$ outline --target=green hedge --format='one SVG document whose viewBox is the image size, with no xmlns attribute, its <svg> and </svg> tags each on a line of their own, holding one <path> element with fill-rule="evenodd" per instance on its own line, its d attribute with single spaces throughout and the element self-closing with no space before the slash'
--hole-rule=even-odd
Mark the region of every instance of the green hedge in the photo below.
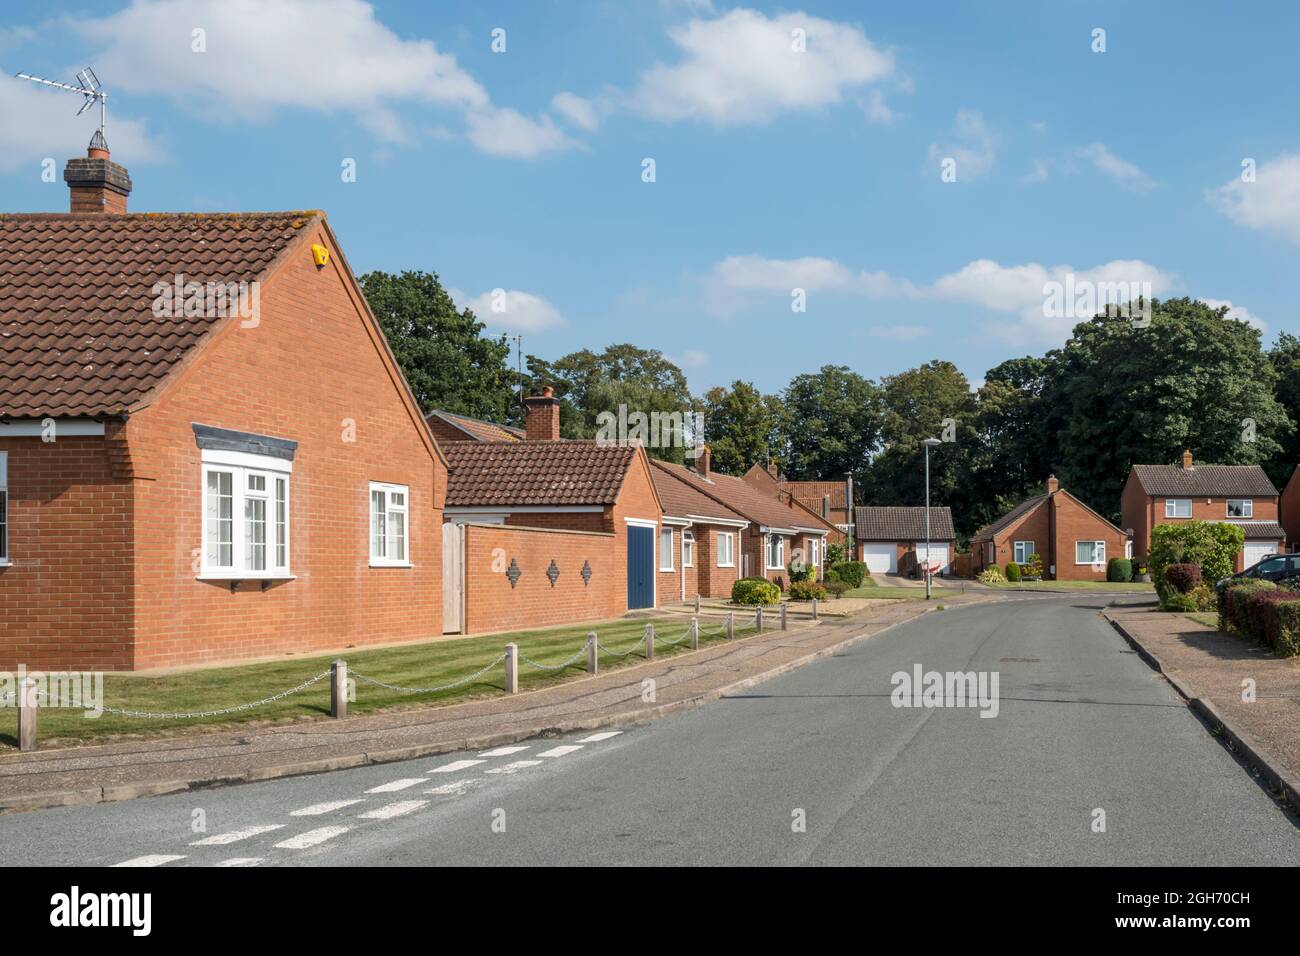
<svg viewBox="0 0 1300 956">
<path fill-rule="evenodd" d="M 745 605 L 772 605 L 780 603 L 781 590 L 773 583 L 763 578 L 745 578 L 737 581 L 733 584 L 731 597 L 733 603 Z"/>
<path fill-rule="evenodd" d="M 1005 568 L 1005 577 L 1008 582 L 1018 582 L 1021 577 L 1021 569 L 1019 564 L 1015 562 L 1009 562 Z"/>
<path fill-rule="evenodd" d="M 1265 643 L 1281 656 L 1294 656 L 1300 653 L 1300 594 L 1290 590 L 1277 588 L 1271 582 L 1255 579 L 1243 579 L 1223 588 L 1218 595 L 1219 626 L 1221 630 L 1236 632 Z"/>
<path fill-rule="evenodd" d="M 827 596 L 827 588 L 816 582 L 806 581 L 792 581 L 787 594 L 792 601 L 810 601 L 814 599 L 825 600 Z"/>
<path fill-rule="evenodd" d="M 1173 591 L 1166 579 L 1165 570 L 1170 564 L 1187 563 L 1198 565 L 1204 582 L 1211 584 L 1232 575 L 1236 556 L 1242 550 L 1245 532 L 1239 527 L 1224 523 L 1193 520 L 1176 524 L 1160 524 L 1152 530 L 1148 565 L 1158 595 L 1163 606 Z"/>
<path fill-rule="evenodd" d="M 1127 583 L 1133 580 L 1133 563 L 1131 559 L 1119 557 L 1113 557 L 1108 560 L 1107 573 L 1107 580 L 1116 583 Z"/>
<path fill-rule="evenodd" d="M 861 587 L 867 575 L 867 568 L 865 563 L 860 561 L 845 561 L 834 566 L 833 570 L 838 580 L 845 582 L 852 588 Z"/>
</svg>

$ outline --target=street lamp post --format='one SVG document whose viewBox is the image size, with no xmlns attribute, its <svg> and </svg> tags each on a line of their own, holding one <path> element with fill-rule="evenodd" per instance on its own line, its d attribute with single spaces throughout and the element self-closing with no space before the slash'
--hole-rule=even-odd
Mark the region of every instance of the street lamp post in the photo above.
<svg viewBox="0 0 1300 956">
<path fill-rule="evenodd" d="M 930 562 L 931 556 L 930 527 L 929 463 L 929 454 L 930 448 L 941 444 L 939 439 L 931 437 L 922 441 L 925 451 L 925 529 L 926 545 L 924 574 L 925 580 L 926 600 L 932 600 Z"/>
</svg>

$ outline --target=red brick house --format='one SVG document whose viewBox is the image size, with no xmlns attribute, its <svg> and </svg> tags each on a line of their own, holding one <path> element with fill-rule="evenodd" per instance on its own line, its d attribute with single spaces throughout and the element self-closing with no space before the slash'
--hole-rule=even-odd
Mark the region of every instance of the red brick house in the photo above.
<svg viewBox="0 0 1300 956">
<path fill-rule="evenodd" d="M 1300 550 L 1300 478 L 1300 466 L 1296 467 L 1282 492 L 1279 501 L 1279 518 L 1286 537 L 1286 545 L 1290 551 Z"/>
<path fill-rule="evenodd" d="M 656 489 L 664 508 L 658 553 L 659 593 L 685 602 L 696 597 L 729 598 L 734 583 L 740 576 L 742 562 L 738 557 L 744 533 L 750 526 L 750 522 L 728 507 L 694 487 L 684 466 L 651 459 L 652 472 Z M 708 473 L 710 453 L 706 445 L 699 456 L 705 461 L 699 470 Z"/>
<path fill-rule="evenodd" d="M 425 417 L 432 433 L 439 442 L 445 442 L 471 440 L 478 441 L 522 441 L 525 437 L 525 430 L 512 426 L 505 426 L 466 416 L 440 410 L 434 410 Z"/>
<path fill-rule="evenodd" d="M 630 610 L 678 600 L 678 592 L 658 588 L 658 551 L 663 514 L 647 454 L 637 445 L 609 445 L 590 440 L 560 440 L 559 402 L 547 393 L 525 399 L 527 440 L 457 441 L 441 445 L 450 469 L 444 517 L 444 632 L 479 633 L 617 617 Z"/>
<path fill-rule="evenodd" d="M 868 571 L 872 573 L 910 574 L 926 556 L 926 509 L 922 507 L 900 506 L 859 506 L 854 509 L 858 559 L 866 563 Z M 938 567 L 935 573 L 947 575 L 955 552 L 955 532 L 950 509 L 945 506 L 932 506 L 929 510 L 929 554 Z"/>
<path fill-rule="evenodd" d="M 1143 561 L 1148 556 L 1152 530 L 1156 525 L 1196 519 L 1229 523 L 1241 527 L 1245 533 L 1245 543 L 1236 560 L 1236 569 L 1241 570 L 1256 563 L 1268 554 L 1283 551 L 1287 536 L 1279 519 L 1279 494 L 1259 465 L 1196 465 L 1190 451 L 1184 451 L 1181 462 L 1175 465 L 1133 465 L 1121 495 L 1122 524 L 1133 532 L 1133 556 Z"/>
<path fill-rule="evenodd" d="M 1042 560 L 1044 577 L 1055 580 L 1106 580 L 1107 561 L 1113 557 L 1125 557 L 1131 554 L 1131 540 L 1128 532 L 1116 526 L 1061 487 L 1054 475 L 1047 479 L 1044 494 L 1029 498 L 995 521 L 978 530 L 969 540 L 975 573 L 990 567 L 1003 567 L 1010 562 L 1025 564 L 1033 553 Z"/>
<path fill-rule="evenodd" d="M 770 460 L 765 468 L 756 463 L 742 476 L 745 482 L 767 494 L 774 495 L 784 492 L 837 529 L 827 537 L 828 543 L 846 545 L 851 555 L 854 540 L 852 511 L 853 485 L 851 475 L 837 481 L 792 481 L 781 476 L 774 461 Z"/>
<path fill-rule="evenodd" d="M 441 630 L 441 513 L 446 487 L 446 465 L 322 212 L 127 215 L 130 178 L 104 149 L 69 164 L 73 214 L 0 215 L 0 336 L 6 357 L 0 399 L 0 666 L 121 670 L 177 666 L 431 637 Z"/>
</svg>

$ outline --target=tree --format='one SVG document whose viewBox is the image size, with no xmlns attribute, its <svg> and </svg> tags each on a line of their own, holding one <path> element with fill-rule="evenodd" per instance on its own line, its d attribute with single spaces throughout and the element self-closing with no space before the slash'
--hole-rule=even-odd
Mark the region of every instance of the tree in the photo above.
<svg viewBox="0 0 1300 956">
<path fill-rule="evenodd" d="M 730 388 L 719 386 L 708 390 L 703 397 L 702 408 L 706 440 L 710 447 L 712 467 L 726 474 L 741 475 L 755 463 L 765 463 L 769 455 L 777 453 L 778 429 L 783 409 L 780 400 L 774 396 L 764 396 L 749 382 L 735 381 Z"/>
<path fill-rule="evenodd" d="M 881 439 L 882 421 L 881 392 L 874 383 L 844 366 L 825 365 L 815 374 L 803 374 L 792 379 L 782 395 L 784 411 L 781 422 L 787 477 L 796 480 L 830 480 L 853 474 L 856 484 L 866 480 L 871 458 Z"/>
<path fill-rule="evenodd" d="M 1300 338 L 1282 331 L 1268 356 L 1277 376 L 1275 395 L 1280 405 L 1292 421 L 1300 423 Z M 1265 466 L 1276 487 L 1284 487 L 1300 460 L 1300 433 L 1293 429 L 1279 437 L 1280 451 Z"/>
<path fill-rule="evenodd" d="M 506 362 L 510 351 L 504 336 L 498 339 L 482 336 L 483 326 L 469 309 L 459 311 L 435 274 L 407 271 L 397 275 L 373 271 L 360 277 L 361 287 L 420 406 L 426 413 L 436 408 L 499 422 L 506 420 L 515 401 L 515 379 Z"/>
</svg>

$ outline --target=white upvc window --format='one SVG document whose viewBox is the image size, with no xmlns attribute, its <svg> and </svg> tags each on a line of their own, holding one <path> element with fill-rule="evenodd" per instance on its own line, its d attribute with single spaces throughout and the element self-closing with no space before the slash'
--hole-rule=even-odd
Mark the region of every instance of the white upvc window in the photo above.
<svg viewBox="0 0 1300 956">
<path fill-rule="evenodd" d="M 1230 499 L 1227 501 L 1226 516 L 1229 518 L 1253 518 L 1253 499 Z"/>
<path fill-rule="evenodd" d="M 203 511 L 200 576 L 232 579 L 249 578 L 277 578 L 290 576 L 289 503 L 290 474 L 279 470 L 276 459 L 267 459 L 267 467 L 209 462 L 202 464 L 202 489 Z"/>
<path fill-rule="evenodd" d="M 806 540 L 807 548 L 809 568 L 815 569 L 820 566 L 819 553 L 820 539 L 816 538 L 810 538 Z"/>
<path fill-rule="evenodd" d="M 1166 499 L 1165 504 L 1165 517 L 1170 518 L 1190 518 L 1192 515 L 1192 503 L 1191 499 Z"/>
<path fill-rule="evenodd" d="M 0 450 L 0 566 L 9 564 L 8 527 L 9 529 L 8 512 L 7 454 L 7 453 Z"/>
<path fill-rule="evenodd" d="M 1132 550 L 1133 544 L 1132 540 L 1126 540 L 1125 545 L 1125 555 L 1124 555 L 1126 559 L 1132 559 Z"/>
<path fill-rule="evenodd" d="M 769 570 L 785 569 L 785 540 L 781 535 L 773 533 L 768 535 L 766 543 L 766 565 Z"/>
<path fill-rule="evenodd" d="M 695 538 L 693 532 L 689 530 L 684 530 L 682 534 L 682 561 L 683 567 L 690 568 L 694 566 L 694 556 Z"/>
<path fill-rule="evenodd" d="M 989 564 L 993 564 L 995 561 L 995 545 L 993 541 L 989 541 L 987 548 L 988 556 L 987 560 Z"/>
<path fill-rule="evenodd" d="M 409 486 L 377 482 L 369 482 L 370 504 L 370 549 L 369 560 L 371 566 L 409 567 L 408 538 Z"/>
<path fill-rule="evenodd" d="M 1035 554 L 1034 542 L 1031 540 L 1023 540 L 1021 541 L 1015 541 L 1013 547 L 1013 561 L 1017 564 L 1024 564 L 1028 562 L 1030 555 Z"/>
<path fill-rule="evenodd" d="M 717 567 L 735 567 L 735 537 L 733 532 L 722 532 L 718 534 L 717 551 Z"/>
<path fill-rule="evenodd" d="M 659 571 L 674 571 L 674 564 L 673 546 L 674 538 L 672 527 L 663 527 L 660 531 L 659 564 Z"/>
<path fill-rule="evenodd" d="M 1106 546 L 1104 541 L 1076 541 L 1076 557 L 1075 564 L 1080 565 L 1091 565 L 1104 564 L 1106 560 Z"/>
</svg>

